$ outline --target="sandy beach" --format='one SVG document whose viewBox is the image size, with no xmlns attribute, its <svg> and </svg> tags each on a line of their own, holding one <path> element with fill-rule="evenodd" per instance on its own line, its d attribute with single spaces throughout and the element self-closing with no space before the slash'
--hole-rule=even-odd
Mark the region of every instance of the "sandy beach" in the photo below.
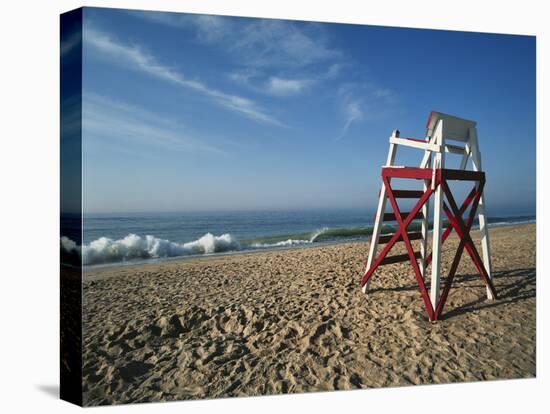
<svg viewBox="0 0 550 414">
<path fill-rule="evenodd" d="M 289 250 L 250 253 L 93 270 L 85 273 L 83 289 L 83 353 L 84 405 L 90 405 L 319 391 L 534 377 L 536 372 L 535 341 L 536 272 L 535 267 L 535 224 L 490 229 L 495 283 L 499 298 L 495 301 L 486 301 L 485 288 L 469 257 L 464 254 L 441 320 L 433 324 L 428 321 L 410 264 L 402 263 L 383 267 L 374 276 L 369 294 L 364 296 L 359 287 L 368 250 L 367 241 Z M 445 243 L 444 252 L 454 251 L 458 240 L 453 236 Z M 443 275 L 447 274 L 453 254 L 444 254 Z"/>
</svg>

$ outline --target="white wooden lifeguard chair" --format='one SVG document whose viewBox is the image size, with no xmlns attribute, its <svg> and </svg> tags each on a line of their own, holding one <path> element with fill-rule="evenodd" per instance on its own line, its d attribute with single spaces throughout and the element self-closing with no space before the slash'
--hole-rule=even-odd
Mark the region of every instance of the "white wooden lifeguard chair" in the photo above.
<svg viewBox="0 0 550 414">
<path fill-rule="evenodd" d="M 464 248 L 468 252 L 487 287 L 487 299 L 497 299 L 492 280 L 491 255 L 484 196 L 485 175 L 482 169 L 476 126 L 476 122 L 437 112 L 431 112 L 426 126 L 427 130 L 425 139 L 401 138 L 398 130 L 394 130 L 389 140 L 389 149 L 386 164 L 382 169 L 382 183 L 365 273 L 361 282 L 362 292 L 367 293 L 371 277 L 378 266 L 410 260 L 430 320 L 435 321 L 440 316 Z M 441 246 L 454 229 L 460 240 L 444 289 L 440 294 Z M 423 156 L 419 167 L 404 167 L 394 165 L 398 145 L 423 150 Z M 459 208 L 447 183 L 452 180 L 473 182 L 474 186 Z M 391 178 L 422 180 L 422 190 L 396 190 L 391 187 Z M 482 261 L 469 234 L 476 212 L 479 223 L 483 259 Z M 432 254 L 428 254 L 429 200 L 434 194 Z M 461 154 L 460 169 L 445 169 L 445 158 L 448 153 Z M 410 212 L 401 212 L 396 199 L 419 199 Z M 407 254 L 387 257 L 387 254 L 396 243 L 401 241 L 405 243 Z M 397 221 L 397 229 L 394 234 L 381 235 L 382 224 L 386 221 Z M 407 231 L 408 227 L 415 218 L 421 220 L 420 232 Z M 429 296 L 425 286 L 427 268 L 431 263 L 431 286 Z M 415 253 L 410 240 L 420 240 L 420 251 Z M 385 213 L 388 199 L 395 212 Z M 443 232 L 443 214 L 447 215 L 448 223 Z M 378 244 L 387 244 L 377 256 Z M 470 208 L 467 220 L 461 217 Z M 467 168 L 471 160 L 471 169 Z"/>
</svg>

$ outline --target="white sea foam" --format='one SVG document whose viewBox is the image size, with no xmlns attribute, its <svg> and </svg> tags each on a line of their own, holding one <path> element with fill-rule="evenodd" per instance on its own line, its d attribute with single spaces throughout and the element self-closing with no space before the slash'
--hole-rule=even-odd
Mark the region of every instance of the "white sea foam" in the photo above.
<svg viewBox="0 0 550 414">
<path fill-rule="evenodd" d="M 240 250 L 241 248 L 239 241 L 230 234 L 227 233 L 219 236 L 215 236 L 210 233 L 208 233 L 197 240 L 183 244 L 184 248 L 196 254 L 208 254 L 212 253 L 236 250 Z"/>
<path fill-rule="evenodd" d="M 316 241 L 318 237 L 325 233 L 330 229 L 326 227 L 322 228 L 323 229 L 318 230 L 311 236 L 310 241 L 312 243 Z"/>
<path fill-rule="evenodd" d="M 230 234 L 223 234 L 218 236 L 208 233 L 197 240 L 182 244 L 148 235 L 144 237 L 134 234 L 130 234 L 121 239 L 115 240 L 106 237 L 102 237 L 83 246 L 79 249 L 75 242 L 65 237 L 61 238 L 61 248 L 69 253 L 80 250 L 82 254 L 82 264 L 87 265 L 122 262 L 130 260 L 174 257 L 195 254 L 206 254 L 236 250 L 240 250 L 240 243 Z"/>
<path fill-rule="evenodd" d="M 80 252 L 80 248 L 79 247 L 74 241 L 69 238 L 65 236 L 61 236 L 61 249 L 68 253 L 74 253 L 74 252 L 78 253 Z"/>
<path fill-rule="evenodd" d="M 313 243 L 311 241 L 307 240 L 288 239 L 288 240 L 281 241 L 273 243 L 252 243 L 251 246 L 253 248 L 259 248 L 280 247 L 288 247 L 307 244 Z"/>
</svg>

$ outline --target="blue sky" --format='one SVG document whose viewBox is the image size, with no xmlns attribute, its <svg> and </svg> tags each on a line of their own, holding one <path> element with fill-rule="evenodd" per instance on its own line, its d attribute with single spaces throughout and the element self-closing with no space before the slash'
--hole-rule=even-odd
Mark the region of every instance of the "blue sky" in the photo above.
<svg viewBox="0 0 550 414">
<path fill-rule="evenodd" d="M 130 212 L 247 209 L 358 208 L 374 209 L 380 181 L 380 167 L 385 161 L 391 129 L 399 128 L 403 136 L 424 137 L 426 118 L 432 109 L 476 120 L 487 180 L 486 194 L 489 214 L 533 214 L 535 209 L 535 37 L 335 24 L 86 8 L 84 13 L 83 70 L 83 176 L 85 212 Z M 420 155 L 414 152 L 398 155 L 401 164 L 417 165 Z"/>
</svg>

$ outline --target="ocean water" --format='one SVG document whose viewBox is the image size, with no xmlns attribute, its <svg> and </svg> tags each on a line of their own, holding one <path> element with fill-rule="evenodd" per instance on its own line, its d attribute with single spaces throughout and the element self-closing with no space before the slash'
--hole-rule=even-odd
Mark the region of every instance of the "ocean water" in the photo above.
<svg viewBox="0 0 550 414">
<path fill-rule="evenodd" d="M 62 252 L 82 255 L 83 264 L 87 266 L 110 264 L 128 264 L 137 262 L 173 258 L 267 249 L 302 247 L 323 243 L 335 243 L 356 240 L 368 240 L 372 232 L 374 212 L 356 209 L 335 210 L 273 211 L 198 212 L 194 213 L 100 214 L 86 215 L 83 220 L 83 245 L 79 246 L 74 242 L 77 232 L 63 236 L 61 242 Z M 508 225 L 518 223 L 535 222 L 535 216 L 506 216 L 502 217 L 489 217 L 489 225 Z M 392 233 L 396 227 L 392 225 L 384 225 L 382 233 Z M 73 220 L 72 225 L 78 227 L 78 223 Z M 410 226 L 420 226 L 417 222 Z"/>
</svg>

